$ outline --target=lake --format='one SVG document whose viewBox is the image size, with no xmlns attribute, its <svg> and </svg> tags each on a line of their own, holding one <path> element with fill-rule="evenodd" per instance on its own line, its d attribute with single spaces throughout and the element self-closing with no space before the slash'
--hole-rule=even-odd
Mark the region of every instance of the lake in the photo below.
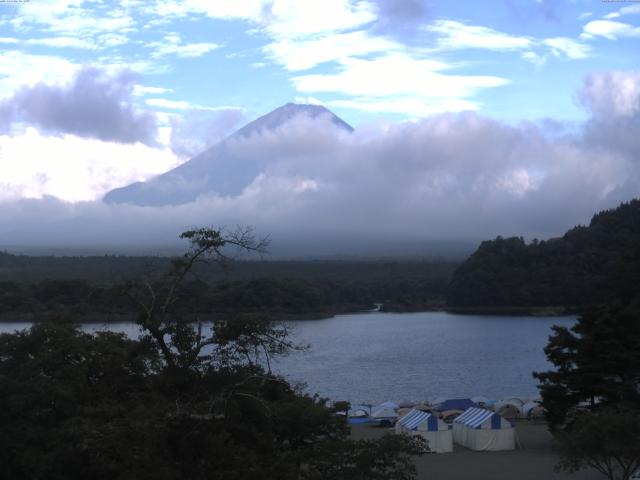
<svg viewBox="0 0 640 480">
<path fill-rule="evenodd" d="M 308 351 L 294 353 L 275 362 L 274 369 L 292 381 L 306 383 L 308 391 L 337 400 L 348 400 L 354 403 L 370 402 L 375 403 L 393 399 L 432 400 L 438 397 L 453 398 L 480 395 L 495 399 L 516 395 L 537 396 L 536 382 L 530 373 L 550 368 L 543 351 L 553 324 L 569 326 L 575 322 L 575 317 L 522 317 L 479 315 L 458 315 L 439 312 L 405 313 L 399 314 L 376 312 L 374 313 L 342 315 L 321 320 L 288 321 L 295 342 L 312 345 Z M 128 323 L 109 324 L 110 329 L 136 335 L 138 326 Z M 27 322 L 0 323 L 0 333 L 28 327 Z M 98 324 L 87 324 L 84 329 L 95 330 L 105 327 Z"/>
</svg>

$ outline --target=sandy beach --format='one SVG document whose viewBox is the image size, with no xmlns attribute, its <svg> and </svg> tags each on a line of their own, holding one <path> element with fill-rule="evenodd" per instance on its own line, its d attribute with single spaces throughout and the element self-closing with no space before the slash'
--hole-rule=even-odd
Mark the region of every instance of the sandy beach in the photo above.
<svg viewBox="0 0 640 480">
<path fill-rule="evenodd" d="M 445 454 L 427 454 L 415 457 L 418 474 L 420 480 L 546 480 L 594 480 L 605 478 L 595 470 L 583 471 L 572 474 L 554 471 L 554 466 L 558 460 L 557 454 L 553 451 L 552 438 L 547 429 L 546 424 L 524 421 L 516 423 L 516 431 L 521 448 L 513 451 L 495 452 L 475 452 L 454 444 L 454 452 Z M 352 425 L 352 437 L 356 439 L 377 438 L 392 430 L 366 424 L 364 425 Z"/>
</svg>

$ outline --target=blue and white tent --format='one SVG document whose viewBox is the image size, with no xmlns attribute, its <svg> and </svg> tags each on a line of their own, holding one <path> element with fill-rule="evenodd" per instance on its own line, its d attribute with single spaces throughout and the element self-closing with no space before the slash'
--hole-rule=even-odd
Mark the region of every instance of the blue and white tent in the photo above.
<svg viewBox="0 0 640 480">
<path fill-rule="evenodd" d="M 413 409 L 400 419 L 396 424 L 395 429 L 397 434 L 421 435 L 427 442 L 429 451 L 438 453 L 453 452 L 453 446 L 452 433 L 448 425 L 436 416 L 430 413 L 419 410 Z"/>
<path fill-rule="evenodd" d="M 460 445 L 476 451 L 488 451 L 511 450 L 515 449 L 515 429 L 511 423 L 496 413 L 492 411 L 479 408 L 469 408 L 454 420 L 453 427 L 453 440 Z"/>
</svg>

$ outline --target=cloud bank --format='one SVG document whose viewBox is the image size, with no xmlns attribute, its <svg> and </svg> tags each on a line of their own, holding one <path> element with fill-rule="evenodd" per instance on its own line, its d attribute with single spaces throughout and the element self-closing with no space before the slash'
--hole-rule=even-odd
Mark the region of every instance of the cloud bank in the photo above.
<svg viewBox="0 0 640 480">
<path fill-rule="evenodd" d="M 76 247 L 99 246 L 170 245 L 181 231 L 195 225 L 254 225 L 259 233 L 272 235 L 275 250 L 284 254 L 283 246 L 297 246 L 295 252 L 311 254 L 360 253 L 366 254 L 417 251 L 431 241 L 477 241 L 503 234 L 543 238 L 559 235 L 577 223 L 586 223 L 594 212 L 640 195 L 640 75 L 636 72 L 605 72 L 590 74 L 577 97 L 592 114 L 588 122 L 578 128 L 551 121 L 511 125 L 471 112 L 440 114 L 414 122 L 360 125 L 351 135 L 336 129 L 331 122 L 298 117 L 278 128 L 228 142 L 239 169 L 245 160 L 251 166 L 259 159 L 260 171 L 238 196 L 201 196 L 194 202 L 179 206 L 160 207 L 108 206 L 100 202 L 67 203 L 51 197 L 35 200 L 6 201 L 0 213 L 0 242 L 4 245 Z"/>
</svg>

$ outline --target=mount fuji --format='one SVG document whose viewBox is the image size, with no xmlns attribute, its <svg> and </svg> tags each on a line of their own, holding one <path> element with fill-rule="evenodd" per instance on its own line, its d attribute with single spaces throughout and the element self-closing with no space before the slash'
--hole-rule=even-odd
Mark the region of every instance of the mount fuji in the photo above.
<svg viewBox="0 0 640 480">
<path fill-rule="evenodd" d="M 322 119 L 331 122 L 339 131 L 352 132 L 353 128 L 326 108 L 318 105 L 288 103 L 249 123 L 212 147 L 177 167 L 145 182 L 138 182 L 112 190 L 106 194 L 103 200 L 110 204 L 130 204 L 142 206 L 153 206 L 176 205 L 192 202 L 202 195 L 213 194 L 221 196 L 237 196 L 263 171 L 268 159 L 263 158 L 247 158 L 236 151 L 233 147 L 236 141 L 273 131 L 300 117 L 305 117 L 314 121 Z"/>
</svg>

